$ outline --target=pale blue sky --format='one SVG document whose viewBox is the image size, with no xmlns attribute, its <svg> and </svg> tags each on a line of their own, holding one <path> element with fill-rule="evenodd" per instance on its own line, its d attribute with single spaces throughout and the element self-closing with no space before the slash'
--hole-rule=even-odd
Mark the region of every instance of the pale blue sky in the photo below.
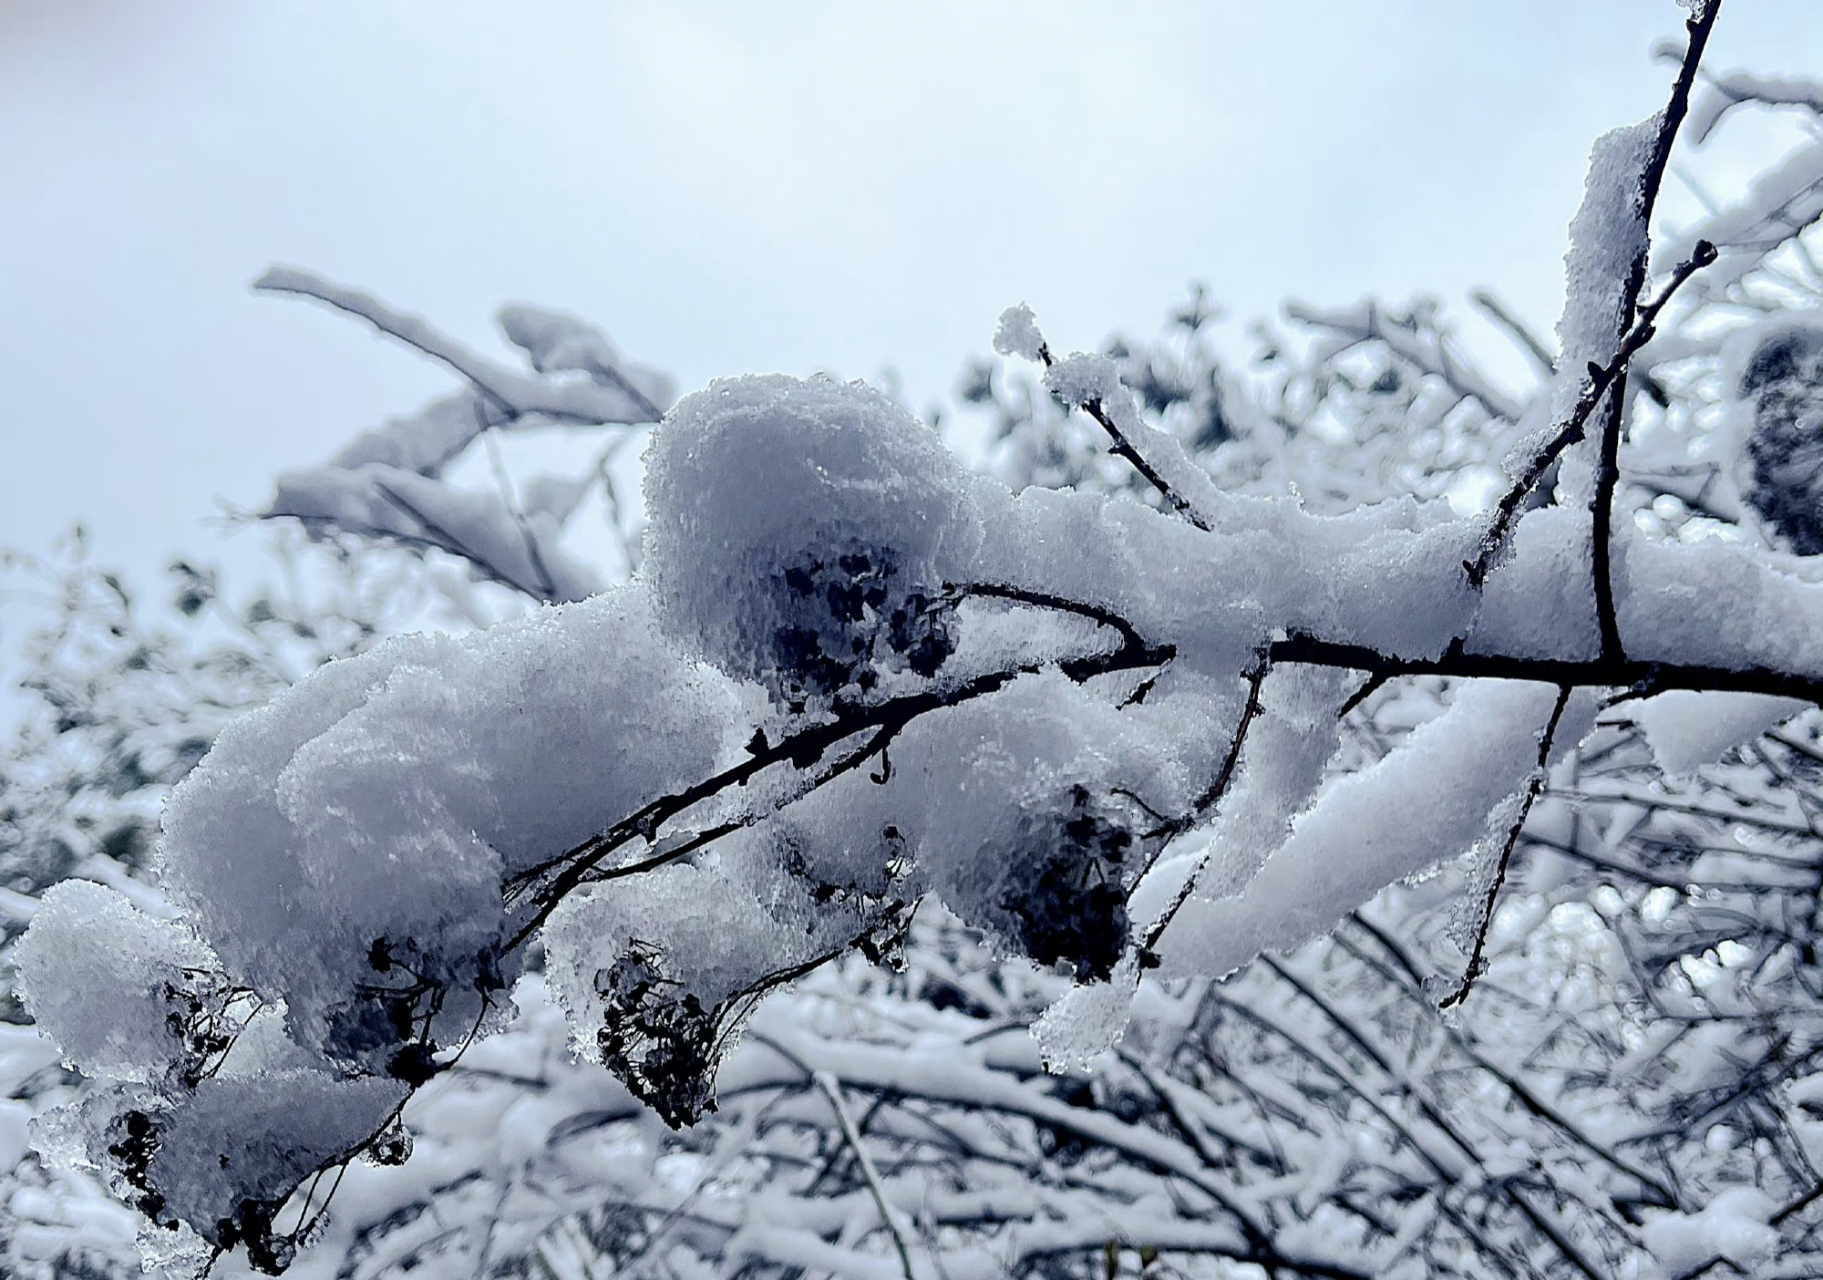
<svg viewBox="0 0 1823 1280">
<path fill-rule="evenodd" d="M 914 407 L 947 393 L 966 355 L 985 351 L 999 310 L 1027 300 L 1058 347 L 1092 346 L 1116 328 L 1146 332 L 1195 277 L 1241 322 L 1292 294 L 1320 303 L 1490 285 L 1545 331 L 1560 297 L 1563 238 L 1593 135 L 1657 109 L 1671 72 L 1649 49 L 1682 26 L 1671 0 L 1110 3 L 692 4 L 405 2 L 0 0 L 0 336 L 1 544 L 39 551 L 78 517 L 92 528 L 98 553 L 146 582 L 175 551 L 236 559 L 205 521 L 219 499 L 257 506 L 276 470 L 324 458 L 350 433 L 448 386 L 447 375 L 347 321 L 301 303 L 251 297 L 246 284 L 272 261 L 301 265 L 368 288 L 477 342 L 491 342 L 490 311 L 507 298 L 562 306 L 601 322 L 629 351 L 675 372 L 686 390 L 724 372 L 899 369 Z M 1813 0 L 1728 0 L 1712 50 L 1713 67 L 1823 72 L 1823 32 Z"/>
</svg>

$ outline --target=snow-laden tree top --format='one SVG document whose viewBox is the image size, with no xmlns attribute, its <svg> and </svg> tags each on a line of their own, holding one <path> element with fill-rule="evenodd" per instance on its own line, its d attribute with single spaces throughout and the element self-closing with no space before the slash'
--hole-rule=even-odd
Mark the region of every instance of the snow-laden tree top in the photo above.
<svg viewBox="0 0 1823 1280">
<path fill-rule="evenodd" d="M 151 916 L 108 888 L 74 883 L 48 893 L 18 956 L 31 1011 L 77 1069 L 107 1082 L 66 1119 L 62 1140 L 198 1259 L 243 1245 L 254 1266 L 280 1271 L 322 1212 L 301 1184 L 358 1156 L 398 1158 L 404 1100 L 512 1014 L 508 993 L 536 946 L 575 1043 L 676 1126 L 713 1108 L 716 1064 L 764 994 L 851 950 L 891 960 L 918 903 L 931 895 L 998 946 L 1074 980 L 1037 1030 L 1052 1065 L 1083 1062 L 1118 1039 L 1142 971 L 1213 977 L 1324 932 L 1382 887 L 1469 850 L 1502 867 L 1550 766 L 1587 734 L 1604 699 L 1631 699 L 1668 760 L 1689 748 L 1693 718 L 1750 732 L 1823 700 L 1823 573 L 1804 555 L 1657 539 L 1612 518 L 1625 381 L 1668 297 L 1718 257 L 1699 242 L 1647 293 L 1649 216 L 1715 9 L 1692 15 L 1690 47 L 1666 112 L 1599 140 L 1572 238 L 1557 377 L 1506 464 L 1507 488 L 1482 516 L 1411 498 L 1335 514 L 1220 490 L 1172 437 L 1148 425 L 1108 357 L 1052 354 L 1029 310 L 1008 312 L 996 345 L 1041 364 L 1049 392 L 1094 420 L 1161 501 L 1004 485 L 966 471 L 922 423 L 863 385 L 760 376 L 716 382 L 664 412 L 647 454 L 645 561 L 631 585 L 591 596 L 587 570 L 557 558 L 528 514 L 446 501 L 433 476 L 472 432 L 517 421 L 651 421 L 670 389 L 577 321 L 520 308 L 502 319 L 537 371 L 583 372 L 564 392 L 493 366 L 371 299 L 289 271 L 264 286 L 314 295 L 403 335 L 469 377 L 474 394 L 357 445 L 334 470 L 289 478 L 274 509 L 311 520 L 358 518 L 397 537 L 471 549 L 492 575 L 566 604 L 459 639 L 413 635 L 331 664 L 228 729 L 170 801 L 158 866 L 177 916 Z M 1449 708 L 1368 769 L 1331 779 L 1341 714 L 1389 678 L 1420 673 L 1470 680 Z M 1798 325 L 1757 344 L 1735 381 L 1742 420 L 1786 424 L 1810 412 L 1815 330 Z M 1756 483 L 1785 494 L 1777 441 L 1753 455 Z M 1803 511 L 1767 517 L 1801 554 Z"/>
</svg>

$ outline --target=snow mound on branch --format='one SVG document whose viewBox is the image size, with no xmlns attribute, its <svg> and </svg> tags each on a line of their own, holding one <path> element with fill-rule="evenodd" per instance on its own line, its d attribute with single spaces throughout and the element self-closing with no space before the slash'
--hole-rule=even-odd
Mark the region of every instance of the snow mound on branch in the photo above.
<svg viewBox="0 0 1823 1280">
<path fill-rule="evenodd" d="M 732 704 L 665 646 L 643 593 L 624 590 L 467 637 L 408 637 L 327 667 L 230 729 L 169 802 L 161 858 L 165 883 L 234 976 L 263 996 L 285 1000 L 294 1033 L 310 1048 L 378 1070 L 410 1035 L 405 1008 L 432 988 L 443 992 L 427 1013 L 433 1038 L 447 1044 L 473 1028 L 484 993 L 511 979 L 498 955 L 506 926 L 502 878 L 569 849 L 655 798 L 701 777 L 718 757 Z"/>
<path fill-rule="evenodd" d="M 894 763 L 907 776 L 905 835 L 912 843 L 919 885 L 934 890 L 953 912 L 1042 964 L 1060 966 L 1083 978 L 1107 979 L 1132 941 L 1126 896 L 1142 870 L 1143 833 L 1188 802 L 1185 768 L 1140 716 L 1128 715 L 1054 671 L 1017 678 L 1004 690 L 908 729 Z"/>
<path fill-rule="evenodd" d="M 1674 690 L 1643 701 L 1632 710 L 1632 719 L 1641 728 L 1660 768 L 1670 775 L 1686 775 L 1702 765 L 1717 762 L 1725 752 L 1751 740 L 1807 709 L 1809 704 L 1790 699 L 1754 694 Z"/>
<path fill-rule="evenodd" d="M 185 1014 L 186 970 L 214 968 L 213 956 L 185 925 L 140 913 L 119 891 L 85 880 L 64 880 L 45 893 L 31 929 L 13 954 L 20 990 L 38 1026 L 58 1043 L 66 1062 L 89 1076 L 132 1082 L 151 1081 L 180 1060 L 185 1050 L 182 1033 L 173 1023 Z"/>
<path fill-rule="evenodd" d="M 644 570 L 667 628 L 728 673 L 761 681 L 786 702 L 834 692 L 852 683 L 871 688 L 877 665 L 932 674 L 954 648 L 938 596 L 968 563 L 982 537 L 964 470 L 933 433 L 889 398 L 861 384 L 772 375 L 721 380 L 681 401 L 656 431 L 647 453 L 646 500 L 650 517 Z"/>
<path fill-rule="evenodd" d="M 545 931 L 548 978 L 569 1022 L 575 1052 L 605 1065 L 672 1126 L 695 1123 L 712 1104 L 715 1069 L 757 996 L 816 955 L 812 932 L 776 917 L 747 887 L 711 869 L 671 862 L 630 878 L 594 884 L 568 898 L 552 914 Z"/>
<path fill-rule="evenodd" d="M 1334 781 L 1294 825 L 1291 835 L 1235 897 L 1189 900 L 1159 946 L 1168 971 L 1219 976 L 1233 971 L 1267 949 L 1286 951 L 1333 928 L 1337 921 L 1389 883 L 1415 876 L 1499 833 L 1508 798 L 1526 787 L 1536 766 L 1541 735 L 1550 717 L 1557 691 L 1552 686 L 1487 679 L 1464 687 L 1446 713 L 1416 729 L 1402 747 L 1372 766 Z M 1578 694 L 1558 726 L 1557 748 L 1573 746 L 1593 723 L 1594 699 Z"/>
<path fill-rule="evenodd" d="M 178 1218 L 199 1227 L 212 1244 L 231 1246 L 267 1228 L 294 1186 L 324 1165 L 351 1152 L 379 1126 L 406 1095 L 398 1082 L 371 1078 L 349 1080 L 316 1070 L 290 1070 L 252 1078 L 204 1080 L 186 1105 L 152 1119 L 158 1146 L 146 1170 L 146 1182 L 164 1198 L 164 1207 Z"/>
</svg>

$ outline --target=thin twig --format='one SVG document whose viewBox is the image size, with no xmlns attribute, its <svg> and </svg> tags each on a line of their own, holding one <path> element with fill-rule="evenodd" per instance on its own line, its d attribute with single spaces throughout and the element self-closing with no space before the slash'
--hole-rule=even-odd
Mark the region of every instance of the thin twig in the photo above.
<svg viewBox="0 0 1823 1280">
<path fill-rule="evenodd" d="M 519 533 L 528 561 L 536 575 L 536 584 L 545 599 L 553 599 L 556 594 L 554 583 L 545 564 L 542 549 L 520 503 L 494 432 L 481 411 L 481 400 L 476 399 L 477 417 L 481 424 L 480 431 L 500 496 Z"/>
<path fill-rule="evenodd" d="M 1425 375 L 1440 380 L 1460 399 L 1475 399 L 1489 415 L 1511 422 L 1518 420 L 1524 406 L 1491 384 L 1475 367 L 1462 361 L 1440 330 L 1430 329 L 1432 343 L 1422 341 L 1423 331 L 1415 326 L 1407 327 L 1396 318 L 1389 323 L 1376 302 L 1370 300 L 1357 308 L 1326 312 L 1292 301 L 1284 307 L 1289 319 L 1314 328 L 1326 329 L 1360 343 L 1377 342 Z"/>
<path fill-rule="evenodd" d="M 1110 439 L 1111 452 L 1127 460 L 1160 495 L 1176 513 L 1197 528 L 1207 532 L 1212 528 L 1205 517 L 1159 473 L 1153 464 L 1144 457 L 1114 420 L 1099 397 L 1091 397 L 1080 406 L 1099 424 Z M 1055 359 L 1047 344 L 1040 344 L 1038 355 L 1046 369 L 1054 367 Z"/>
<path fill-rule="evenodd" d="M 831 1104 L 844 1139 L 850 1146 L 893 1242 L 906 1280 L 916 1280 L 909 1245 L 897 1210 L 889 1201 L 877 1170 L 857 1131 L 853 1120 L 841 1096 L 839 1083 L 831 1072 L 819 1069 L 812 1074 L 814 1082 Z"/>
<path fill-rule="evenodd" d="M 1548 774 L 1549 758 L 1558 727 L 1572 692 L 1570 686 L 1562 686 L 1540 740 L 1536 767 L 1518 811 L 1509 827 L 1495 872 L 1487 887 L 1480 910 L 1475 940 L 1464 971 L 1456 987 L 1438 1003 L 1440 1009 L 1451 1009 L 1461 1004 L 1467 997 L 1482 967 L 1486 943 L 1499 893 L 1503 886 L 1511 860 L 1532 807 L 1543 790 Z"/>
<path fill-rule="evenodd" d="M 1619 479 L 1619 446 L 1625 413 L 1627 368 L 1618 362 L 1603 421 L 1595 490 L 1592 502 L 1592 558 L 1593 586 L 1603 655 L 1610 658 L 1624 657 L 1612 588 L 1612 518 L 1615 493 Z M 1720 0 L 1710 0 L 1695 11 L 1687 22 L 1689 42 L 1640 185 L 1640 223 L 1648 227 L 1678 130 L 1687 114 L 1689 93 L 1720 6 Z M 1647 254 L 1643 245 L 1629 271 L 1625 308 L 1619 325 L 1624 336 L 1637 313 L 1647 271 Z M 1700 266 L 1706 246 L 1708 260 L 1713 261 L 1717 251 L 1705 242 L 1699 242 L 1692 260 Z"/>
<path fill-rule="evenodd" d="M 1369 677 L 1340 707 L 1337 712 L 1338 721 L 1346 716 L 1385 685 L 1389 677 L 1384 673 L 1374 672 Z"/>
<path fill-rule="evenodd" d="M 659 797 L 592 838 L 555 857 L 516 874 L 506 884 L 509 903 L 534 892 L 536 906 L 509 945 L 517 945 L 538 928 L 567 893 L 584 883 L 604 876 L 630 874 L 682 856 L 679 846 L 638 863 L 604 872 L 596 870 L 610 854 L 636 837 L 655 842 L 659 828 L 669 819 L 730 788 L 742 786 L 768 767 L 787 763 L 804 770 L 819 761 L 827 751 L 848 738 L 871 729 L 877 734 L 842 767 L 873 756 L 883 744 L 882 735 L 890 736 L 924 714 L 991 694 L 1023 675 L 1033 673 L 1053 664 L 1034 662 L 981 675 L 957 685 L 910 694 L 876 703 L 837 703 L 834 718 L 760 747 L 744 760 L 678 792 Z M 1069 659 L 1054 664 L 1064 675 L 1079 682 L 1097 675 L 1163 665 L 1175 657 L 1174 647 L 1128 643 L 1109 653 Z"/>
<path fill-rule="evenodd" d="M 1556 357 L 1519 317 L 1507 308 L 1497 296 L 1487 289 L 1477 289 L 1470 294 L 1471 301 L 1487 314 L 1489 318 L 1506 332 L 1535 362 L 1545 377 L 1555 375 L 1557 364 Z"/>
<path fill-rule="evenodd" d="M 1160 849 L 1171 839 L 1191 829 L 1226 792 L 1235 772 L 1249 729 L 1262 711 L 1261 690 L 1270 668 L 1269 658 L 1261 657 L 1247 674 L 1249 695 L 1222 765 L 1212 782 L 1185 813 L 1168 823 L 1155 834 L 1162 837 Z M 1143 952 L 1149 954 L 1154 950 L 1159 939 L 1193 893 L 1197 881 L 1211 854 L 1206 850 L 1176 893 L 1166 910 L 1147 931 Z"/>
<path fill-rule="evenodd" d="M 1630 360 L 1654 334 L 1653 322 L 1676 291 L 1697 271 L 1715 261 L 1717 250 L 1708 241 L 1700 241 L 1689 260 L 1680 265 L 1659 297 L 1643 310 L 1608 366 L 1590 366 L 1584 391 L 1560 431 L 1534 454 L 1522 473 L 1501 499 L 1476 559 L 1463 565 L 1471 585 L 1480 588 L 1504 548 L 1510 529 L 1528 496 L 1568 447 L 1585 438 L 1587 423 Z"/>
<path fill-rule="evenodd" d="M 945 595 L 1000 599 L 1080 616 L 1116 631 L 1128 647 L 1143 646 L 1144 642 L 1132 623 L 1111 609 L 1053 594 L 1008 585 L 985 583 L 957 584 L 944 584 Z"/>
</svg>

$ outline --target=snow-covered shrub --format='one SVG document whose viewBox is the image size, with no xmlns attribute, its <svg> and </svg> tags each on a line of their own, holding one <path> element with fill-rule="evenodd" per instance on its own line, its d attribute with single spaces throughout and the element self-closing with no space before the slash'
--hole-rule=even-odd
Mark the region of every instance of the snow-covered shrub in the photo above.
<svg viewBox="0 0 1823 1280">
<path fill-rule="evenodd" d="M 1733 390 L 1738 399 L 1736 432 L 1742 496 L 1782 546 L 1804 557 L 1823 554 L 1823 322 L 1812 316 L 1771 320 L 1740 335 Z"/>
<path fill-rule="evenodd" d="M 891 1052 L 819 1048 L 775 1024 L 737 1067 L 734 1096 L 770 1091 L 782 1124 L 802 1124 L 806 1104 L 853 1148 L 881 1224 L 905 1248 L 894 1203 L 909 1195 L 946 1272 L 1003 1221 L 1018 1258 L 1172 1248 L 1296 1271 L 1397 1270 L 1463 1254 L 1513 1265 L 1504 1230 L 1586 1274 L 1585 1240 L 1640 1263 L 1639 1205 L 1673 1225 L 1694 1208 L 1552 1110 L 1557 1088 L 1531 1089 L 1435 1023 L 1420 969 L 1444 954 L 1476 980 L 1511 854 L 1543 825 L 1595 710 L 1586 688 L 1817 697 L 1819 593 L 1808 570 L 1731 548 L 1666 546 L 1587 518 L 1596 449 L 1618 441 L 1594 414 L 1629 339 L 1643 222 L 1627 197 L 1656 183 L 1648 129 L 1608 146 L 1575 247 L 1563 369 L 1538 398 L 1497 516 L 1463 519 L 1437 501 L 1330 516 L 1221 493 L 1126 397 L 1117 364 L 1092 355 L 1055 360 L 1046 386 L 1093 417 L 1158 494 L 1158 509 L 1087 494 L 1012 493 L 968 479 L 922 427 L 867 389 L 778 378 L 723 383 L 683 402 L 653 437 L 648 573 L 629 590 L 463 640 L 402 641 L 327 669 L 228 734 L 171 807 L 166 874 L 209 952 L 199 953 L 214 1060 L 79 1104 L 71 1142 L 151 1212 L 274 1269 L 321 1220 L 311 1170 L 398 1150 L 395 1110 L 411 1089 L 454 1080 L 467 1045 L 505 1023 L 505 990 L 538 941 L 575 1042 L 674 1123 L 697 1121 L 713 1101 L 714 1074 L 761 994 L 847 952 L 891 952 L 918 897 L 931 893 L 1003 955 L 1048 967 L 1008 1026 L 1035 1016 L 1053 1069 L 1104 1050 L 1121 1032 L 1142 966 L 1160 963 L 1207 999 L 1174 1019 L 1163 1059 L 1127 1061 L 1117 1084 L 1048 1086 L 1026 1060 L 920 1011 Z M 687 1275 L 698 1259 L 871 1274 L 866 1223 L 815 1218 L 809 1204 L 840 1161 L 779 1143 L 775 1167 L 819 1168 L 780 1225 L 766 1196 L 733 1225 L 711 1194 L 663 1265 Z M 1471 848 L 1468 901 L 1419 962 L 1353 910 L 1376 888 Z M 985 1165 L 1029 1168 L 1031 1152 L 1075 1170 L 1068 1186 L 964 1205 L 918 1172 L 933 1132 Z M 536 565 L 546 528 L 503 507 L 443 549 L 547 599 L 564 587 Z M 1365 339 L 1392 354 L 1382 410 L 1419 382 L 1472 384 L 1428 317 L 1385 318 L 1368 309 Z M 1377 973 L 1394 998 L 1326 1007 L 1323 970 L 1266 956 L 1227 988 L 1206 981 L 1255 955 L 1338 927 L 1339 967 Z M 572 325 L 514 315 L 506 327 L 540 370 L 577 369 L 626 398 L 614 351 Z M 868 1090 L 911 1155 L 881 1183 L 841 1102 L 845 1087 Z M 1555 1219 L 1541 1219 L 1516 1126 L 1537 1123 L 1582 1143 L 1550 1170 Z M 1246 988 L 1270 975 L 1326 1019 L 1315 1042 Z M 935 1008 L 969 1018 L 996 1007 L 993 983 L 956 974 Z M 1709 1090 L 1750 1037 L 1730 1027 L 1679 1089 Z M 361 472 L 335 483 L 409 500 L 441 491 Z M 640 1226 L 602 1229 L 600 1248 L 633 1257 Z M 654 1196 L 623 1203 L 636 1224 L 681 1208 Z M 60 945 L 54 900 L 24 955 Z M 1029 318 L 1006 346 L 1051 362 Z M 303 515 L 322 530 L 383 504 Z M 1482 1114 L 1481 1090 L 1532 1119 Z M 1499 405 L 1459 435 L 1484 442 Z M 1442 899 L 1452 869 L 1410 895 Z M 1493 681 L 1439 697 L 1436 681 Z M 497 562 L 516 531 L 524 565 Z M 1000 1118 L 971 1121 L 970 1097 Z"/>
</svg>

